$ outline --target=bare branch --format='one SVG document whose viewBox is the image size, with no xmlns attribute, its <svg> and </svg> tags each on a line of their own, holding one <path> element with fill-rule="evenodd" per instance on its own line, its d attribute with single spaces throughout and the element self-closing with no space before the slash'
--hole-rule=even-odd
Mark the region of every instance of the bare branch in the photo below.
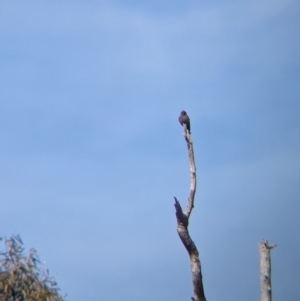
<svg viewBox="0 0 300 301">
<path fill-rule="evenodd" d="M 176 210 L 177 226 L 177 231 L 179 236 L 189 255 L 192 274 L 192 278 L 194 290 L 194 297 L 192 297 L 192 300 L 197 301 L 206 301 L 202 279 L 201 264 L 199 258 L 199 254 L 196 246 L 189 234 L 188 228 L 189 220 L 192 210 L 194 206 L 194 201 L 196 190 L 196 169 L 193 149 L 193 145 L 190 134 L 185 124 L 183 124 L 184 130 L 184 136 L 187 143 L 188 153 L 189 158 L 190 176 L 191 179 L 190 190 L 187 207 L 185 212 L 183 212 L 180 204 L 176 197 L 174 197 L 175 201 L 174 205 Z"/>
<path fill-rule="evenodd" d="M 260 271 L 261 293 L 261 301 L 271 301 L 272 299 L 272 295 L 271 276 L 271 260 L 270 251 L 278 245 L 269 246 L 267 240 L 263 240 L 259 243 L 260 259 Z"/>
<path fill-rule="evenodd" d="M 196 192 L 196 183 L 197 185 L 196 176 L 196 168 L 194 156 L 193 145 L 191 137 L 189 132 L 185 124 L 183 124 L 184 130 L 184 136 L 187 143 L 189 161 L 190 175 L 190 191 L 189 195 L 188 202 L 185 213 L 188 219 L 194 207 L 194 200 Z"/>
</svg>

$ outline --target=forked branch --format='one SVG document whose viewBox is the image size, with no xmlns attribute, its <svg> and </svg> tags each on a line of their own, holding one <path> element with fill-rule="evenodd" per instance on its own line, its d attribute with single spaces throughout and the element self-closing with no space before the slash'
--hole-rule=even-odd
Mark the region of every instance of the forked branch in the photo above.
<svg viewBox="0 0 300 301">
<path fill-rule="evenodd" d="M 175 201 L 174 205 L 176 210 L 177 226 L 177 231 L 179 236 L 189 255 L 192 274 L 192 278 L 194 290 L 194 296 L 192 299 L 196 301 L 206 301 L 202 279 L 201 265 L 198 251 L 195 244 L 191 238 L 188 231 L 189 218 L 191 214 L 192 210 L 194 206 L 194 201 L 196 190 L 196 168 L 194 156 L 193 145 L 190 133 L 187 129 L 186 124 L 183 124 L 184 130 L 184 136 L 187 144 L 189 161 L 191 183 L 190 184 L 190 191 L 189 195 L 188 202 L 185 212 L 183 212 L 180 204 L 176 197 L 174 197 Z"/>
</svg>

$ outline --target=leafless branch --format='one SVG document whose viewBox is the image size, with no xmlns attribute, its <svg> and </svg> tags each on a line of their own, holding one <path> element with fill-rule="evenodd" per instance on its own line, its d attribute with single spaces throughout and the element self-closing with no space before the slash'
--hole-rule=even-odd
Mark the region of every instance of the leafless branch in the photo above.
<svg viewBox="0 0 300 301">
<path fill-rule="evenodd" d="M 194 296 L 192 299 L 196 301 L 206 301 L 202 279 L 201 264 L 199 258 L 199 254 L 195 244 L 191 238 L 188 231 L 189 218 L 191 214 L 192 210 L 194 206 L 194 201 L 196 190 L 196 168 L 194 156 L 193 145 L 191 137 L 189 132 L 185 124 L 183 124 L 184 130 L 184 136 L 187 144 L 189 160 L 190 174 L 191 182 L 190 186 L 190 190 L 187 207 L 185 212 L 183 212 L 180 204 L 176 197 L 174 197 L 175 201 L 174 205 L 176 210 L 177 226 L 177 231 L 179 236 L 189 255 L 192 274 L 192 278 L 194 290 Z"/>
<path fill-rule="evenodd" d="M 269 246 L 267 240 L 263 240 L 259 243 L 260 259 L 260 271 L 261 293 L 261 301 L 271 301 L 272 299 L 272 295 L 271 276 L 271 260 L 270 251 L 278 245 Z"/>
</svg>

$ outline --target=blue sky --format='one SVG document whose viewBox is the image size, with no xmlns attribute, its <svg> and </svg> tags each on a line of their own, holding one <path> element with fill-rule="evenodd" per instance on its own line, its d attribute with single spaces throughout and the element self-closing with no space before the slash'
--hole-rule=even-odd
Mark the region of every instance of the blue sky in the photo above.
<svg viewBox="0 0 300 301">
<path fill-rule="evenodd" d="M 299 107 L 300 85 L 300 4 L 294 0 L 216 1 L 212 3 L 200 1 L 33 1 L 19 2 L 2 0 L 0 6 L 0 160 L 1 236 L 20 234 L 27 248 L 34 247 L 70 301 L 89 300 L 187 300 L 193 295 L 188 256 L 177 236 L 173 202 L 174 195 L 185 205 L 189 187 L 189 174 L 186 147 L 177 118 L 183 108 L 190 114 L 198 175 L 196 203 L 190 222 L 190 232 L 200 252 L 207 300 L 258 300 L 260 295 L 258 242 L 263 238 L 279 245 L 272 251 L 274 300 L 298 301 L 300 270 L 300 156 L 300 128 Z"/>
</svg>

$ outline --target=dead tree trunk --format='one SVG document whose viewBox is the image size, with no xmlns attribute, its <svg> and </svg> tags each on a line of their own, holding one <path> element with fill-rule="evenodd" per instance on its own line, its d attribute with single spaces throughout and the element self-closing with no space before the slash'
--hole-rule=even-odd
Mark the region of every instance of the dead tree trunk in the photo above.
<svg viewBox="0 0 300 301">
<path fill-rule="evenodd" d="M 183 212 L 180 204 L 176 197 L 174 197 L 175 201 L 174 205 L 176 210 L 177 226 L 177 231 L 179 236 L 189 255 L 192 274 L 192 279 L 194 290 L 194 296 L 192 299 L 196 301 L 206 301 L 202 279 L 201 265 L 198 251 L 195 244 L 191 238 L 188 231 L 189 218 L 191 214 L 192 210 L 194 206 L 194 201 L 196 190 L 196 168 L 193 149 L 193 145 L 191 137 L 189 132 L 187 129 L 186 124 L 183 124 L 184 130 L 184 136 L 187 144 L 189 161 L 191 182 L 190 187 L 190 191 L 189 195 L 188 202 L 185 212 Z"/>
<path fill-rule="evenodd" d="M 261 301 L 271 301 L 272 299 L 272 295 L 271 276 L 271 261 L 270 250 L 277 246 L 276 245 L 272 246 L 269 246 L 267 240 L 263 240 L 259 243 L 260 259 L 260 271 L 261 293 Z"/>
</svg>

